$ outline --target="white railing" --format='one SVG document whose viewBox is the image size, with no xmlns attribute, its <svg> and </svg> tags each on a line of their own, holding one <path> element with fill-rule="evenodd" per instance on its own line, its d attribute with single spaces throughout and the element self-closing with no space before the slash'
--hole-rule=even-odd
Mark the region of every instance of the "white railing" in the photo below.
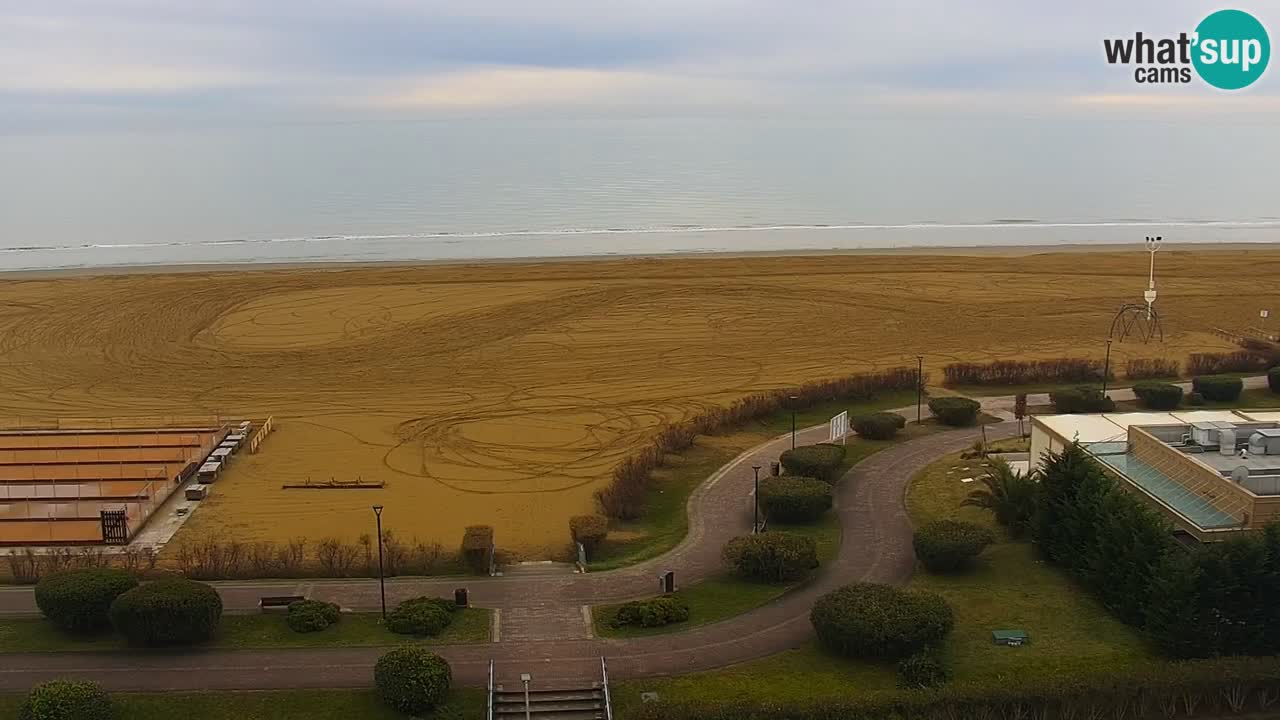
<svg viewBox="0 0 1280 720">
<path fill-rule="evenodd" d="M 488 689 L 487 712 L 487 720 L 494 720 L 494 695 L 495 691 L 494 676 L 494 662 L 491 658 L 489 662 L 488 675 Z"/>
<path fill-rule="evenodd" d="M 605 716 L 606 720 L 613 720 L 611 700 L 608 677 L 607 664 L 604 656 L 601 656 L 602 683 L 604 696 L 605 712 Z"/>
</svg>

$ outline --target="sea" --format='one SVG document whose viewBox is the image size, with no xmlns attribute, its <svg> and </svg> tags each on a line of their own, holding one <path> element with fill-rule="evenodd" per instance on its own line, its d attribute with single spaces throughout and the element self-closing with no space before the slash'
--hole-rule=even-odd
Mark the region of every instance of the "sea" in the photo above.
<svg viewBox="0 0 1280 720">
<path fill-rule="evenodd" d="M 271 262 L 420 261 L 868 249 L 1137 244 L 1150 234 L 1175 243 L 1263 243 L 1280 241 L 1280 209 L 1273 176 L 1280 163 L 1280 143 L 1270 117 L 976 113 L 947 116 L 913 113 L 845 116 L 511 117 L 329 121 L 314 119 L 217 125 L 33 129 L 0 134 L 0 270 Z"/>
</svg>

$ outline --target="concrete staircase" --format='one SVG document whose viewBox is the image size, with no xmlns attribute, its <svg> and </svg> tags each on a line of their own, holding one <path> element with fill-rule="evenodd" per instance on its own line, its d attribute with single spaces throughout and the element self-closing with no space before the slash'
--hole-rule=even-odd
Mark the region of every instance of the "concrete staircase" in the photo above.
<svg viewBox="0 0 1280 720">
<path fill-rule="evenodd" d="M 594 682 L 590 688 L 531 688 L 528 695 L 528 717 L 532 720 L 606 720 L 607 714 L 604 689 Z M 494 699 L 494 720 L 523 720 L 526 716 L 525 693 L 523 687 L 508 689 L 500 685 L 495 688 Z"/>
</svg>

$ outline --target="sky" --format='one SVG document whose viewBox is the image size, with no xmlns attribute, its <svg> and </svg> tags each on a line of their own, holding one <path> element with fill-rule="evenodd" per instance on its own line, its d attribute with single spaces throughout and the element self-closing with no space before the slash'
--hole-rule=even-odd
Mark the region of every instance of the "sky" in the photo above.
<svg viewBox="0 0 1280 720">
<path fill-rule="evenodd" d="M 1102 38 L 1187 32 L 1219 5 L 1181 0 L 1047 2 L 1018 0 L 856 2 L 820 0 L 0 0 L 0 132 L 128 125 L 178 126 L 479 115 L 610 113 L 820 113 L 868 110 L 895 113 L 978 112 L 1047 113 L 1280 113 L 1280 67 L 1246 91 L 1227 94 L 1202 85 L 1139 87 L 1129 71 L 1104 63 Z M 1280 0 L 1267 0 L 1240 6 L 1280 34 Z"/>
</svg>

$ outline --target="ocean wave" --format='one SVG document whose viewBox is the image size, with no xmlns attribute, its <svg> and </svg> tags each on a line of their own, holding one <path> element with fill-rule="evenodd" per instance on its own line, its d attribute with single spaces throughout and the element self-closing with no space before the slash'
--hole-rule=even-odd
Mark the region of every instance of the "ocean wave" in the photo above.
<svg viewBox="0 0 1280 720">
<path fill-rule="evenodd" d="M 0 249 L 3 254 L 59 251 L 136 249 L 174 247 L 228 246 L 263 244 L 371 241 L 441 241 L 452 244 L 470 239 L 572 236 L 629 235 L 751 232 L 892 231 L 998 230 L 1079 229 L 1129 227 L 1159 228 L 1195 227 L 1243 228 L 1280 228 L 1280 219 L 1250 220 L 1186 219 L 1160 221 L 1139 219 L 1123 219 L 1096 221 L 1040 221 L 1028 219 L 1007 218 L 975 223 L 948 223 L 929 221 L 894 224 L 872 223 L 729 225 L 706 226 L 692 225 L 668 225 L 600 228 L 557 228 L 478 231 L 447 231 L 389 234 L 334 234 L 306 236 L 155 242 L 24 245 Z"/>
</svg>

